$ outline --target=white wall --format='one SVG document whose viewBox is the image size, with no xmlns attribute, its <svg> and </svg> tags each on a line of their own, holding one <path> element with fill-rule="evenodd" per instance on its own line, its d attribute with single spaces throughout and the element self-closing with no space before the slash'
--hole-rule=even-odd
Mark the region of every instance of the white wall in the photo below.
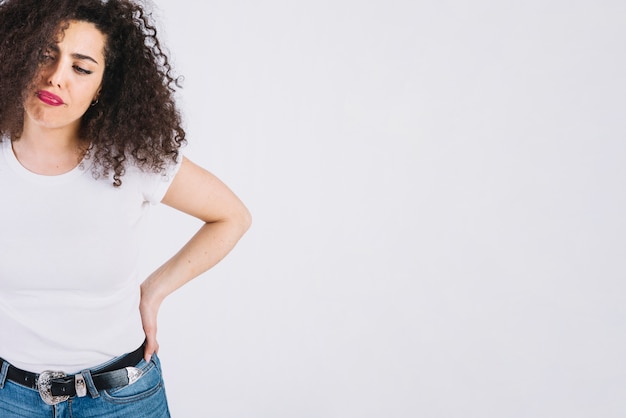
<svg viewBox="0 0 626 418">
<path fill-rule="evenodd" d="M 220 176 L 247 204 L 255 217 L 253 227 L 230 256 L 217 267 L 168 298 L 160 314 L 160 342 L 172 412 L 175 417 L 276 418 L 624 417 L 626 413 L 626 292 L 624 258 L 626 247 L 626 149 L 624 116 L 626 109 L 626 3 L 619 0 L 439 1 L 402 0 L 232 1 L 193 2 L 160 0 L 156 12 L 178 73 L 187 77 L 180 97 L 190 139 L 187 155 Z M 161 206 L 155 212 L 145 271 L 161 263 L 200 225 Z"/>
</svg>

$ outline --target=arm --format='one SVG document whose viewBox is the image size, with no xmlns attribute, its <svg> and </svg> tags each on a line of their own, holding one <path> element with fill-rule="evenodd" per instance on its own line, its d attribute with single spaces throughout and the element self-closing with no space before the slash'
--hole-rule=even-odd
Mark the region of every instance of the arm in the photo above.
<svg viewBox="0 0 626 418">
<path fill-rule="evenodd" d="M 141 285 L 141 293 L 140 312 L 147 341 L 144 357 L 147 361 L 158 348 L 156 337 L 156 324 L 158 310 L 164 298 L 189 281 L 208 270 L 226 256 L 249 227 L 251 222 L 250 214 L 243 204 L 224 183 L 207 171 L 184 158 L 179 170 L 162 201 L 167 205 L 193 216 L 205 222 L 198 232 L 193 236 L 181 250 L 149 276 Z"/>
</svg>

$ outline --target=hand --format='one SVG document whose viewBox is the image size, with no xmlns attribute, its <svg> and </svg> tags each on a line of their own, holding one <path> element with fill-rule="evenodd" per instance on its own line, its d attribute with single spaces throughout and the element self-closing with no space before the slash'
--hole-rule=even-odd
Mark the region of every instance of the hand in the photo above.
<svg viewBox="0 0 626 418">
<path fill-rule="evenodd" d="M 153 354 L 158 352 L 159 345 L 156 338 L 157 330 L 157 318 L 159 306 L 155 303 L 151 303 L 146 291 L 142 285 L 141 292 L 141 299 L 139 308 L 143 327 L 146 338 L 146 343 L 144 351 L 144 358 L 146 362 L 149 362 Z"/>
</svg>

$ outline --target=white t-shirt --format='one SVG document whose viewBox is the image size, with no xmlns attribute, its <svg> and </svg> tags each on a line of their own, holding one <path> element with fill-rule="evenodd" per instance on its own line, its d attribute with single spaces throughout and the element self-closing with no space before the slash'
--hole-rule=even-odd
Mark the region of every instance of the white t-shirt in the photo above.
<svg viewBox="0 0 626 418">
<path fill-rule="evenodd" d="M 110 178 L 94 179 L 88 159 L 70 172 L 55 176 L 38 175 L 25 169 L 14 156 L 10 140 L 5 139 L 0 146 L 0 356 L 18 368 L 38 373 L 48 369 L 73 373 L 89 368 L 136 349 L 145 339 L 138 308 L 140 293 L 139 286 L 144 277 L 138 277 L 137 264 L 142 235 L 142 222 L 150 206 L 161 201 L 180 165 L 172 165 L 166 175 L 145 173 L 134 167 L 127 168 L 120 187 L 114 187 Z"/>
</svg>

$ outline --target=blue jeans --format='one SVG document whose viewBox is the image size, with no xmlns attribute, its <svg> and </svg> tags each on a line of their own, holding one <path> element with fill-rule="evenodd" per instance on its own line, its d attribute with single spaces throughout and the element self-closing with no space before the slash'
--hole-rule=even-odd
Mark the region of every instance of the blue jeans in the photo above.
<svg viewBox="0 0 626 418">
<path fill-rule="evenodd" d="M 93 385 L 90 378 L 85 377 L 88 388 L 88 394 L 84 397 L 72 397 L 65 401 L 53 406 L 47 405 L 41 398 L 38 391 L 20 385 L 6 379 L 7 366 L 0 370 L 0 417 L 23 418 L 118 418 L 122 417 L 145 418 L 170 418 L 159 359 L 155 354 L 147 364 L 143 359 L 135 366 L 144 372 L 137 381 L 130 385 L 124 387 L 98 391 Z M 92 374 L 118 359 L 113 359 L 109 362 L 90 370 Z"/>
</svg>

